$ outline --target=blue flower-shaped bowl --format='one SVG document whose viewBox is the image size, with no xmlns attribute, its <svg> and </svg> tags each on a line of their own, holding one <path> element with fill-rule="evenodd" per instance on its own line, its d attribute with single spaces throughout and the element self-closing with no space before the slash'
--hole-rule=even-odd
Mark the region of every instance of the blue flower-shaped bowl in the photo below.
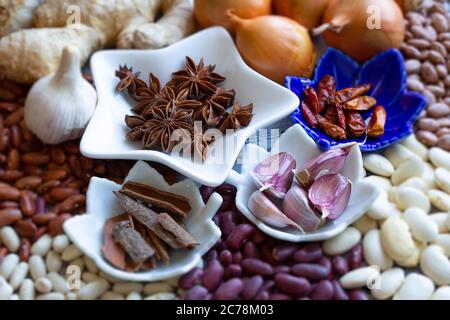
<svg viewBox="0 0 450 320">
<path fill-rule="evenodd" d="M 337 90 L 368 83 L 373 86 L 367 94 L 377 99 L 377 104 L 385 106 L 387 117 L 384 135 L 378 138 L 369 138 L 363 137 L 355 139 L 336 140 L 328 136 L 318 128 L 311 128 L 304 119 L 299 107 L 291 116 L 292 121 L 300 124 L 321 149 L 326 150 L 335 145 L 355 141 L 359 143 L 361 151 L 369 152 L 385 148 L 393 144 L 411 134 L 413 130 L 413 124 L 426 105 L 426 100 L 420 94 L 406 91 L 406 82 L 407 78 L 402 55 L 397 49 L 391 49 L 383 52 L 361 66 L 347 55 L 335 49 L 329 47 L 317 65 L 313 79 L 302 78 L 291 76 L 286 77 L 285 85 L 299 97 L 301 107 L 302 93 L 306 87 L 311 86 L 315 88 L 322 77 L 328 74 L 336 77 Z M 373 111 L 368 111 L 362 114 L 367 123 Z"/>
</svg>

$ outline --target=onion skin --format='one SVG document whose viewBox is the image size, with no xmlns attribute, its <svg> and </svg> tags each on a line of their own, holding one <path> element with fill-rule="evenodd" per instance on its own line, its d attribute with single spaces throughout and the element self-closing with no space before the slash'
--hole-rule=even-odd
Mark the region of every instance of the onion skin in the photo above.
<svg viewBox="0 0 450 320">
<path fill-rule="evenodd" d="M 252 18 L 264 15 L 269 15 L 271 12 L 271 0 L 195 0 L 194 7 L 194 13 L 196 20 L 200 26 L 204 28 L 216 25 L 220 25 L 232 31 L 232 29 L 226 13 L 228 9 L 234 9 L 237 15 L 243 18 Z"/>
<path fill-rule="evenodd" d="M 312 29 L 320 25 L 321 21 L 329 0 L 273 0 L 273 6 L 275 13 L 284 16 L 288 17 L 296 21 L 308 29 Z"/>
<path fill-rule="evenodd" d="M 326 43 L 330 46 L 339 49 L 361 63 L 375 56 L 381 52 L 391 48 L 399 48 L 404 39 L 405 32 L 402 12 L 398 5 L 392 0 L 330 0 L 324 15 L 323 23 L 329 23 L 333 26 L 342 26 L 342 29 L 338 31 L 327 30 L 323 35 Z M 367 22 L 370 15 L 367 11 L 369 6 L 377 6 L 380 10 L 380 21 L 381 29 L 368 29 Z"/>
<path fill-rule="evenodd" d="M 268 78 L 280 84 L 284 84 L 284 80 L 287 75 L 303 77 L 310 77 L 313 71 L 315 62 L 315 54 L 314 45 L 308 33 L 307 29 L 296 22 L 288 18 L 279 16 L 263 16 L 251 19 L 242 19 L 229 11 L 229 16 L 236 33 L 236 44 L 245 62 L 253 69 Z"/>
</svg>

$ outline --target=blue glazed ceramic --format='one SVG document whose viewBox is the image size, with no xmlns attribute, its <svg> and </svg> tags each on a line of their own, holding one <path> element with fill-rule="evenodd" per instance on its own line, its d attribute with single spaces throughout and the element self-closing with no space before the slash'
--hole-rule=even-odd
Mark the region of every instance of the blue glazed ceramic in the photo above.
<svg viewBox="0 0 450 320">
<path fill-rule="evenodd" d="M 413 133 L 413 124 L 426 105 L 426 101 L 420 94 L 406 91 L 406 82 L 407 78 L 402 55 L 397 49 L 391 49 L 383 52 L 361 66 L 350 57 L 335 49 L 329 47 L 317 65 L 313 79 L 309 79 L 290 76 L 286 77 L 285 85 L 300 98 L 300 106 L 304 88 L 311 86 L 315 88 L 322 77 L 328 74 L 336 77 L 337 90 L 371 82 L 372 87 L 368 94 L 377 99 L 377 103 L 385 107 L 387 114 L 387 120 L 385 128 L 385 134 L 379 138 L 368 138 L 362 137 L 357 139 L 335 140 L 329 137 L 318 128 L 313 130 L 304 120 L 299 107 L 291 116 L 291 119 L 302 126 L 305 130 L 316 142 L 320 148 L 326 150 L 335 145 L 355 141 L 360 143 L 360 149 L 364 152 L 370 152 L 385 148 Z M 362 114 L 367 123 L 373 111 L 369 111 Z"/>
</svg>

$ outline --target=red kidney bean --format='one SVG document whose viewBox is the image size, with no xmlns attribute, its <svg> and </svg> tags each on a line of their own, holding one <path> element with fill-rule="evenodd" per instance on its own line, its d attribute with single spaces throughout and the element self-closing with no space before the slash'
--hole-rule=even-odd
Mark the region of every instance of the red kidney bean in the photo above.
<svg viewBox="0 0 450 320">
<path fill-rule="evenodd" d="M 197 285 L 196 285 L 184 293 L 183 298 L 183 299 L 188 300 L 205 300 L 209 293 L 207 289 L 201 286 Z"/>
<path fill-rule="evenodd" d="M 243 256 L 241 252 L 237 251 L 238 252 L 233 252 L 232 255 L 232 263 L 238 264 L 242 262 Z"/>
<path fill-rule="evenodd" d="M 231 195 L 235 195 L 237 190 L 236 187 L 233 186 L 229 184 L 223 184 L 216 188 L 216 192 L 217 192 L 222 195 L 228 194 Z"/>
<path fill-rule="evenodd" d="M 350 290 L 348 293 L 350 300 L 368 300 L 368 296 L 366 292 L 362 290 L 353 289 L 355 290 Z"/>
<path fill-rule="evenodd" d="M 245 223 L 239 225 L 233 230 L 231 232 L 228 236 L 226 240 L 227 246 L 231 251 L 236 251 L 240 249 L 243 245 L 252 235 L 255 229 L 252 225 Z"/>
<path fill-rule="evenodd" d="M 221 251 L 227 250 L 227 248 L 226 241 L 224 240 L 219 240 L 217 247 L 215 249 L 219 252 L 223 252 Z"/>
<path fill-rule="evenodd" d="M 219 286 L 223 277 L 224 273 L 224 269 L 223 267 L 218 260 L 210 260 L 208 263 L 207 267 L 201 279 L 201 283 L 204 287 L 210 291 L 212 291 L 216 290 Z"/>
<path fill-rule="evenodd" d="M 302 297 L 297 300 L 311 300 L 309 297 L 305 296 L 306 297 Z"/>
<path fill-rule="evenodd" d="M 348 258 L 348 261 L 350 269 L 355 269 L 361 266 L 363 261 L 363 249 L 361 244 L 357 244 L 350 250 Z"/>
<path fill-rule="evenodd" d="M 189 272 L 181 277 L 180 278 L 178 282 L 178 286 L 182 289 L 186 289 L 184 290 L 190 289 L 200 282 L 204 272 L 202 268 L 198 267 L 194 268 Z"/>
<path fill-rule="evenodd" d="M 287 300 L 292 300 L 294 299 L 290 296 L 286 294 L 280 293 L 274 293 L 270 294 L 270 300 L 280 301 Z"/>
<path fill-rule="evenodd" d="M 214 189 L 213 187 L 201 186 L 200 189 L 200 193 L 202 197 L 204 203 L 206 204 L 208 201 L 210 197 L 214 191 Z"/>
<path fill-rule="evenodd" d="M 309 291 L 310 285 L 309 281 L 306 278 L 293 276 L 288 274 L 279 273 L 275 277 L 275 286 L 281 291 L 290 294 L 301 295 Z"/>
<path fill-rule="evenodd" d="M 220 227 L 220 220 L 218 215 L 216 215 L 213 217 L 213 221 L 216 225 L 216 226 Z"/>
<path fill-rule="evenodd" d="M 247 259 L 243 259 L 241 263 L 243 270 L 247 273 L 251 274 L 255 274 L 264 276 L 268 276 L 273 274 L 273 267 L 269 264 L 260 260 L 251 258 L 245 258 Z"/>
<path fill-rule="evenodd" d="M 242 275 L 242 268 L 240 265 L 236 264 L 230 264 L 226 269 L 224 274 L 224 278 L 227 279 L 239 277 Z"/>
<path fill-rule="evenodd" d="M 266 238 L 265 234 L 261 231 L 258 229 L 256 229 L 254 233 L 252 238 L 252 242 L 257 245 L 263 243 Z"/>
<path fill-rule="evenodd" d="M 213 299 L 218 300 L 232 300 L 237 299 L 244 288 L 243 282 L 241 279 L 237 278 L 233 278 L 221 284 L 215 292 L 213 298 Z"/>
<path fill-rule="evenodd" d="M 332 283 L 334 291 L 334 294 L 333 299 L 336 300 L 349 300 L 349 297 L 345 290 L 343 289 L 338 280 L 333 280 Z"/>
<path fill-rule="evenodd" d="M 219 255 L 219 261 L 220 261 L 222 265 L 227 266 L 231 264 L 232 262 L 232 255 L 230 251 L 228 250 L 223 250 Z"/>
<path fill-rule="evenodd" d="M 244 280 L 244 288 L 242 292 L 242 295 L 243 299 L 250 300 L 254 298 L 258 293 L 262 287 L 264 282 L 262 276 L 256 275 L 251 277 Z"/>
<path fill-rule="evenodd" d="M 320 245 L 318 244 L 309 244 L 295 252 L 293 259 L 298 262 L 314 262 L 318 260 L 322 255 L 322 251 Z"/>
<path fill-rule="evenodd" d="M 283 262 L 291 258 L 296 250 L 297 250 L 298 246 L 291 244 L 283 244 L 279 245 L 273 249 L 272 254 L 274 259 L 279 262 Z"/>
<path fill-rule="evenodd" d="M 234 198 L 232 195 L 224 194 L 226 195 L 222 195 L 223 202 L 222 202 L 221 206 L 220 206 L 218 211 L 220 212 L 230 210 L 231 206 L 233 202 Z"/>
<path fill-rule="evenodd" d="M 243 251 L 243 257 L 245 258 L 249 258 L 260 259 L 260 255 L 258 249 L 255 244 L 251 242 L 248 242 L 244 244 Z"/>
<path fill-rule="evenodd" d="M 343 275 L 349 272 L 349 268 L 347 260 L 344 257 L 340 256 L 335 256 L 332 261 L 333 269 L 338 275 Z"/>
<path fill-rule="evenodd" d="M 227 211 L 223 212 L 219 212 L 218 214 L 219 218 L 219 225 L 223 236 L 226 237 L 236 228 L 236 220 L 232 211 Z"/>
<path fill-rule="evenodd" d="M 328 277 L 329 273 L 327 269 L 323 266 L 318 264 L 308 263 L 298 263 L 300 264 L 296 264 L 291 267 L 291 273 L 295 275 L 305 277 L 312 280 L 318 280 L 325 279 Z"/>
<path fill-rule="evenodd" d="M 332 265 L 331 260 L 329 257 L 323 256 L 317 260 L 317 263 L 325 268 L 326 268 L 327 272 L 329 277 L 333 277 L 332 270 Z"/>
<path fill-rule="evenodd" d="M 213 260 L 217 260 L 218 256 L 218 254 L 216 250 L 212 250 L 210 251 L 204 256 L 204 260 L 208 262 L 209 261 Z"/>
<path fill-rule="evenodd" d="M 35 214 L 40 214 L 45 212 L 46 210 L 46 206 L 45 199 L 42 197 L 38 197 L 36 201 L 36 209 Z"/>
<path fill-rule="evenodd" d="M 273 280 L 266 280 L 261 288 L 261 291 L 270 291 L 275 285 L 275 281 Z"/>
<path fill-rule="evenodd" d="M 268 292 L 266 291 L 261 291 L 255 298 L 255 300 L 259 301 L 268 300 L 269 300 L 270 297 Z"/>
<path fill-rule="evenodd" d="M 323 281 L 320 281 L 315 289 L 310 296 L 312 300 L 330 300 L 333 298 L 334 294 L 334 289 L 333 285 L 330 281 L 326 280 L 321 280 Z"/>
<path fill-rule="evenodd" d="M 280 265 L 273 267 L 274 274 L 281 273 L 289 273 L 290 271 L 290 267 L 286 265 Z"/>
<path fill-rule="evenodd" d="M 267 243 L 263 243 L 260 247 L 260 252 L 262 260 L 272 265 L 277 265 L 278 263 L 274 258 L 272 253 L 272 249 Z"/>
</svg>

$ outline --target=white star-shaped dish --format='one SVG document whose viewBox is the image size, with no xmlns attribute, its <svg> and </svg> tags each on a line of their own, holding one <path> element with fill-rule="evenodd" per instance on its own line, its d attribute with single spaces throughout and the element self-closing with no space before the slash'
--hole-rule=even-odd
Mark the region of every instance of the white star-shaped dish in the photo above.
<svg viewBox="0 0 450 320">
<path fill-rule="evenodd" d="M 117 269 L 104 258 L 101 252 L 101 248 L 103 244 L 103 232 L 105 223 L 109 218 L 123 213 L 113 192 L 120 189 L 121 185 L 105 179 L 92 177 L 87 193 L 87 210 L 86 214 L 74 217 L 65 222 L 64 229 L 72 242 L 85 254 L 94 260 L 98 267 L 106 273 L 116 278 L 129 281 L 156 281 L 179 276 L 189 271 L 199 263 L 202 257 L 220 238 L 221 232 L 212 219 L 222 203 L 222 197 L 216 193 L 211 196 L 207 204 L 204 204 L 197 185 L 192 181 L 187 179 L 170 186 L 159 173 L 145 162 L 139 161 L 130 171 L 125 180 L 135 181 L 150 185 L 156 188 L 189 197 L 192 210 L 184 221 L 187 229 L 198 242 L 199 246 L 191 250 L 180 250 L 170 251 L 170 265 L 164 265 L 159 262 L 155 269 L 149 271 L 132 273 Z"/>
<path fill-rule="evenodd" d="M 348 155 L 345 164 L 342 174 L 352 182 L 352 190 L 350 199 L 347 207 L 340 217 L 333 221 L 329 221 L 316 231 L 303 233 L 299 232 L 288 232 L 277 229 L 267 225 L 253 215 L 248 208 L 248 200 L 253 192 L 257 190 L 250 173 L 254 167 L 271 154 L 265 150 L 253 144 L 249 144 L 243 151 L 242 158 L 241 175 L 235 171 L 231 172 L 227 182 L 237 187 L 236 204 L 238 209 L 263 232 L 277 239 L 293 242 L 320 241 L 330 238 L 338 234 L 364 214 L 379 195 L 378 189 L 373 185 L 363 181 L 364 173 L 361 151 L 357 147 L 352 149 Z M 302 129 L 300 125 L 296 124 L 290 128 L 283 134 L 279 138 L 273 145 L 272 150 L 273 153 L 284 152 L 290 153 L 296 160 L 297 168 L 307 161 L 319 155 L 321 152 L 311 137 Z"/>
<path fill-rule="evenodd" d="M 210 186 L 218 186 L 225 180 L 245 142 L 257 129 L 267 127 L 292 113 L 299 106 L 299 100 L 295 94 L 282 86 L 266 78 L 249 68 L 242 59 L 227 31 L 220 27 L 213 27 L 197 33 L 167 48 L 156 50 L 109 50 L 97 52 L 91 59 L 91 67 L 98 95 L 98 105 L 81 141 L 80 150 L 87 157 L 99 159 L 126 159 L 155 161 L 166 165 L 187 177 L 202 184 Z M 154 73 L 164 85 L 169 79 L 172 73 L 184 67 L 186 55 L 198 62 L 202 57 L 206 64 L 216 65 L 216 71 L 227 78 L 219 87 L 236 90 L 236 101 L 244 105 L 252 103 L 254 116 L 249 126 L 229 135 L 216 140 L 211 149 L 208 158 L 205 162 L 195 161 L 181 156 L 166 154 L 156 150 L 142 150 L 138 142 L 130 142 L 126 140 L 127 129 L 124 120 L 126 114 L 131 114 L 132 101 L 115 90 L 118 80 L 114 75 L 119 66 L 125 64 L 135 71 L 140 71 L 143 79 L 147 80 L 149 72 Z"/>
</svg>

